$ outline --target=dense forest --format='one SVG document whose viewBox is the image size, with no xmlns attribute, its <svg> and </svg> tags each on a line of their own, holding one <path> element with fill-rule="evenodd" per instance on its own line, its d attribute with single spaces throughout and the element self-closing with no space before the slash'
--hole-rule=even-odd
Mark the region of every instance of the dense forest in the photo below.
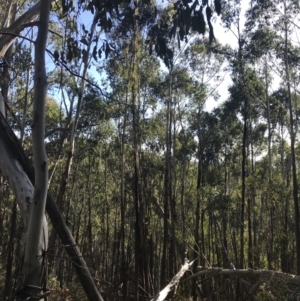
<svg viewBox="0 0 300 301">
<path fill-rule="evenodd" d="M 0 0 L 0 300 L 66 300 L 73 301 L 132 300 L 136 301 L 165 300 L 221 301 L 232 300 L 300 300 L 300 210 L 299 206 L 300 156 L 300 97 L 299 93 L 300 65 L 300 8 L 298 0 L 180 0 L 176 1 L 132 0 L 73 1 L 67 0 Z"/>
</svg>

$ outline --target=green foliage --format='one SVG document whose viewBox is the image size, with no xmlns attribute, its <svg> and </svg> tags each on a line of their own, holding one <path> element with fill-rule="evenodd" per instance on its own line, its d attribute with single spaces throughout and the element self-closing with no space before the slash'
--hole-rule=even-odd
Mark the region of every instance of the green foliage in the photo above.
<svg viewBox="0 0 300 301">
<path fill-rule="evenodd" d="M 298 81 L 299 49 L 289 36 L 287 53 L 283 44 L 282 21 L 275 2 L 265 1 L 252 3 L 253 7 L 247 13 L 247 21 L 244 32 L 236 33 L 235 28 L 239 29 L 241 2 L 214 0 L 214 9 L 209 1 L 176 1 L 157 9 L 157 4 L 147 0 L 128 3 L 115 0 L 72 3 L 67 0 L 53 6 L 53 19 L 49 44 L 55 64 L 49 67 L 49 83 L 46 107 L 46 140 L 51 178 L 49 190 L 56 199 L 63 184 L 66 189 L 60 209 L 99 287 L 109 300 L 128 299 L 135 293 L 139 281 L 141 298 L 153 296 L 162 288 L 159 280 L 163 259 L 166 267 L 165 281 L 170 280 L 178 270 L 185 258 L 198 260 L 198 265 L 229 267 L 231 261 L 237 266 L 240 260 L 240 229 L 244 224 L 244 267 L 252 266 L 256 269 L 276 269 L 295 274 L 295 229 L 291 166 L 289 107 L 285 75 L 276 86 L 273 79 L 281 75 L 286 53 L 292 85 L 292 115 L 296 123 L 295 130 L 299 127 L 299 110 Z M 22 140 L 24 148 L 31 154 L 32 92 L 32 45 L 19 41 L 14 44 L 11 73 L 11 99 L 9 105 L 8 121 Z M 57 239 L 53 247 L 52 269 L 48 286 L 53 290 L 49 300 L 84 300 L 84 294 L 61 244 Z M 237 290 L 238 284 L 235 278 L 215 276 L 206 279 L 199 277 L 199 286 L 207 300 L 233 300 L 246 295 Z M 1 249 L 5 251 L 0 261 L 0 267 L 5 271 L 9 237 L 12 196 L 0 194 L 0 227 Z M 261 284 L 253 300 L 289 300 L 287 283 L 273 278 Z M 215 12 L 222 15 L 226 27 L 238 35 L 236 48 L 214 42 L 213 20 Z M 244 124 L 246 124 L 245 139 L 245 214 L 242 222 L 242 173 Z M 83 59 L 89 61 L 82 101 L 78 106 L 79 90 L 83 79 L 75 76 L 81 72 Z M 188 281 L 177 290 L 180 298 L 189 300 L 194 282 Z M 89 13 L 93 14 L 97 25 L 93 39 L 89 41 L 91 30 L 87 21 L 81 22 Z M 22 225 L 18 220 L 18 238 L 14 242 L 14 259 L 20 254 Z M 228 97 L 224 97 L 226 87 L 219 88 L 225 75 L 231 79 Z M 222 101 L 211 111 L 204 110 L 207 104 L 218 98 L 219 93 Z M 74 154 L 70 151 L 71 131 L 78 116 L 74 138 Z M 296 139 L 297 167 L 300 159 L 300 145 Z M 7 188 L 7 182 L 1 178 L 0 189 Z M 3 271 L 0 276 L 1 288 L 6 280 Z M 66 181 L 61 177 L 68 170 L 69 175 Z M 71 152 L 72 164 L 66 168 Z M 161 67 L 160 58 L 168 68 Z M 202 37 L 208 30 L 208 40 Z M 141 230 L 138 238 L 137 223 Z M 137 254 L 138 242 L 142 246 Z M 253 285 L 254 279 L 246 279 Z M 137 270 L 140 274 L 137 282 Z"/>
</svg>

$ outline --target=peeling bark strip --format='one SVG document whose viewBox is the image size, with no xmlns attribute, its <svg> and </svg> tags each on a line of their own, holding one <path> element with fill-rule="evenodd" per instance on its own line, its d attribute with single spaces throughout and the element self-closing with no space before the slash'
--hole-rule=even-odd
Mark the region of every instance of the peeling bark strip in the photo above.
<svg viewBox="0 0 300 301">
<path fill-rule="evenodd" d="M 194 262 L 193 260 L 192 262 L 184 264 L 181 268 L 179 272 L 175 275 L 171 281 L 155 298 L 151 299 L 151 301 L 163 301 L 167 299 L 172 299 L 170 298 L 176 294 L 176 292 L 177 288 L 181 278 L 182 278 L 186 271 L 191 267 Z"/>
</svg>

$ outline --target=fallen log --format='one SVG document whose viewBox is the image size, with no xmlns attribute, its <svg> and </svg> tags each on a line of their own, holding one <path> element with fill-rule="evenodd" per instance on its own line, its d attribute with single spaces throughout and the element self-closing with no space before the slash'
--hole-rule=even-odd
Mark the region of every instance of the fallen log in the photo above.
<svg viewBox="0 0 300 301">
<path fill-rule="evenodd" d="M 241 269 L 223 269 L 219 267 L 212 267 L 210 268 L 200 266 L 196 268 L 200 271 L 186 278 L 185 281 L 201 275 L 215 273 L 219 275 L 225 275 L 241 277 L 246 277 L 244 276 L 255 278 L 259 278 L 263 281 L 267 281 L 272 278 L 276 278 L 286 282 L 288 286 L 292 289 L 297 289 L 300 285 L 300 276 L 295 275 L 282 272 L 273 270 L 263 270 Z"/>
<path fill-rule="evenodd" d="M 203 275 L 208 277 L 204 280 L 214 277 L 218 277 L 221 275 L 226 275 L 231 277 L 235 277 L 239 278 L 242 282 L 248 284 L 246 285 L 248 293 L 244 300 L 246 300 L 257 291 L 264 288 L 259 286 L 264 283 L 268 283 L 268 289 L 273 292 L 280 290 L 284 290 L 287 300 L 292 300 L 293 296 L 299 297 L 300 295 L 299 289 L 300 285 L 300 276 L 296 275 L 273 270 L 267 270 L 237 269 L 225 269 L 218 267 L 208 267 L 198 266 L 197 268 L 198 272 L 185 278 L 182 282 L 188 281 L 196 277 Z M 244 280 L 245 276 L 249 279 L 254 281 L 254 283 L 250 283 Z"/>
</svg>

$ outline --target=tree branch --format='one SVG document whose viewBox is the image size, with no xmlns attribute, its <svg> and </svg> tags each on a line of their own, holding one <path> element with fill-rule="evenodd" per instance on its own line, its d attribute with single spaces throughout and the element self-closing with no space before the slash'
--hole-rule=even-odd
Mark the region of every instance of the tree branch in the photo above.
<svg viewBox="0 0 300 301">
<path fill-rule="evenodd" d="M 187 270 L 191 267 L 194 262 L 195 261 L 193 261 L 189 263 L 185 263 L 181 268 L 180 271 L 176 274 L 168 285 L 154 298 L 150 301 L 163 301 L 167 299 L 171 299 L 171 294 L 173 297 L 176 293 L 177 287 L 181 279 Z"/>
</svg>

